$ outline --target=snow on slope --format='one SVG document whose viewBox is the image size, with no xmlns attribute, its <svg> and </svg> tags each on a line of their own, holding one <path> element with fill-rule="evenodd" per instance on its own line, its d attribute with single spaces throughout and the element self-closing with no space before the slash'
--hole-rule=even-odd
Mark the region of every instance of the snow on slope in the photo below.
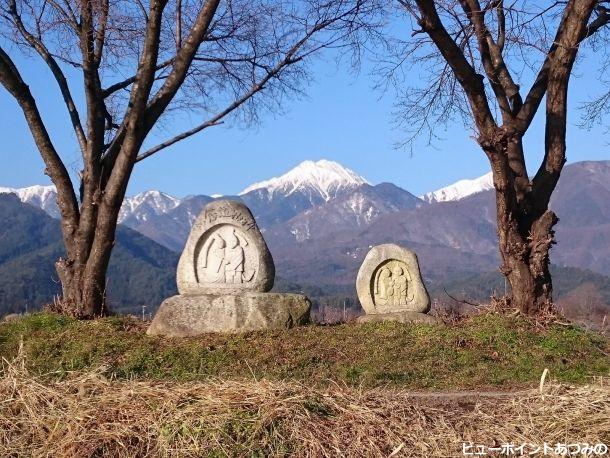
<svg viewBox="0 0 610 458">
<path fill-rule="evenodd" d="M 21 201 L 45 210 L 49 214 L 54 217 L 59 217 L 59 211 L 56 204 L 56 188 L 52 185 L 47 186 L 39 185 L 32 186 L 21 188 L 14 188 L 0 187 L 0 194 L 7 193 L 15 194 Z"/>
<path fill-rule="evenodd" d="M 182 200 L 156 190 L 151 190 L 143 192 L 132 197 L 126 197 L 124 200 L 120 210 L 118 219 L 119 223 L 123 222 L 128 217 L 133 216 L 138 220 L 147 220 L 149 213 L 156 214 L 164 214 L 178 206 Z"/>
<path fill-rule="evenodd" d="M 282 176 L 255 183 L 242 191 L 239 195 L 243 195 L 256 190 L 266 190 L 270 199 L 275 194 L 289 195 L 297 191 L 312 191 L 319 195 L 326 201 L 332 200 L 342 190 L 353 189 L 364 184 L 369 184 L 368 181 L 351 170 L 344 167 L 336 162 L 327 160 L 320 160 L 316 162 L 308 160 L 303 162 Z"/>
<path fill-rule="evenodd" d="M 491 189 L 493 189 L 493 181 L 492 174 L 491 172 L 478 178 L 470 180 L 468 179 L 461 180 L 449 186 L 440 189 L 436 191 L 425 194 L 420 198 L 429 203 L 452 201 L 459 200 L 468 196 Z"/>
<path fill-rule="evenodd" d="M 119 214 L 119 222 L 123 221 L 130 216 L 134 216 L 136 220 L 146 220 L 150 213 L 157 214 L 165 213 L 179 205 L 181 200 L 156 190 L 144 192 L 132 197 L 125 198 Z M 11 193 L 16 195 L 23 202 L 37 207 L 47 212 L 50 216 L 58 218 L 59 212 L 56 202 L 57 193 L 54 186 L 35 185 L 30 187 L 16 188 L 0 187 L 0 194 L 5 193 Z"/>
<path fill-rule="evenodd" d="M 344 191 L 350 191 L 364 184 L 369 184 L 367 180 L 336 162 L 325 160 L 316 161 L 305 161 L 285 174 L 279 177 L 253 184 L 239 194 L 242 195 L 255 190 L 266 191 L 266 196 L 270 199 L 275 195 L 279 197 L 284 197 L 299 191 L 309 195 L 310 200 L 314 195 L 316 200 L 320 198 L 327 202 L 336 197 Z M 119 223 L 126 222 L 131 225 L 148 220 L 151 216 L 164 214 L 179 206 L 182 200 L 156 190 L 150 190 L 125 199 L 120 210 L 118 219 Z M 56 194 L 54 186 L 32 186 L 25 188 L 0 188 L 0 193 L 14 193 L 24 202 L 41 208 L 54 217 L 60 217 L 56 204 Z M 211 197 L 217 198 L 222 196 L 217 194 Z"/>
<path fill-rule="evenodd" d="M 0 187 L 0 193 L 11 193 L 15 194 L 24 202 L 38 202 L 36 203 L 45 202 L 55 197 L 56 191 L 55 187 L 51 185 L 49 186 L 36 185 L 22 188 L 14 188 Z"/>
</svg>

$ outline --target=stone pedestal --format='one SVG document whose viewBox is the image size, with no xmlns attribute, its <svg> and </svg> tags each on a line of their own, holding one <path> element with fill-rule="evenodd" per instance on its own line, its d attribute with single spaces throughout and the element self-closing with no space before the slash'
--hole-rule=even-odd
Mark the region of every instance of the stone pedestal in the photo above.
<svg viewBox="0 0 610 458">
<path fill-rule="evenodd" d="M 166 299 L 159 308 L 147 332 L 151 335 L 163 335 L 173 337 L 193 336 L 209 332 L 233 332 L 288 328 L 308 322 L 311 303 L 304 295 L 269 293 L 274 283 L 275 268 L 272 257 L 251 213 L 243 203 L 229 200 L 218 200 L 207 205 L 195 221 L 177 267 L 177 283 L 179 295 Z"/>
<path fill-rule="evenodd" d="M 203 333 L 214 332 L 232 332 L 253 331 L 271 329 L 283 329 L 308 323 L 311 303 L 305 296 L 297 294 L 263 293 L 244 293 L 239 295 L 216 295 L 210 294 L 193 296 L 187 295 L 178 295 L 168 298 L 162 303 L 147 332 L 150 335 L 163 335 L 171 337 L 180 337 L 195 336 Z"/>
</svg>

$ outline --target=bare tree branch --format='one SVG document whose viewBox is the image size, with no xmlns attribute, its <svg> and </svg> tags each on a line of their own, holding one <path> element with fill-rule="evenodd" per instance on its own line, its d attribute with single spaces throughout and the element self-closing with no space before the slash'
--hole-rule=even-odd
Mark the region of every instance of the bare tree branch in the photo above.
<svg viewBox="0 0 610 458">
<path fill-rule="evenodd" d="M 568 6 L 565 10 L 560 23 L 557 29 L 557 33 L 552 44 L 547 52 L 545 60 L 539 72 L 526 97 L 524 104 L 517 116 L 520 123 L 520 129 L 524 131 L 528 128 L 542 100 L 546 93 L 549 75 L 555 54 L 560 46 L 565 46 L 566 38 L 570 32 L 568 24 L 573 25 L 574 21 L 570 21 L 573 9 Z M 572 46 L 578 46 L 585 39 L 593 35 L 603 27 L 610 23 L 610 16 L 605 9 L 603 13 L 583 30 L 582 30 L 578 39 Z M 574 2 L 569 2 L 570 6 Z"/>
<path fill-rule="evenodd" d="M 39 112 L 35 101 L 27 85 L 23 80 L 19 72 L 11 59 L 1 46 L 0 48 L 0 82 L 15 99 L 22 109 L 33 138 L 46 165 L 45 173 L 51 178 L 58 191 L 58 204 L 62 217 L 62 227 L 65 239 L 73 236 L 78 226 L 79 211 L 75 193 L 69 175 L 54 146 Z"/>
<path fill-rule="evenodd" d="M 253 84 L 249 90 L 235 100 L 224 109 L 203 123 L 191 129 L 181 133 L 138 155 L 136 161 L 139 162 L 168 147 L 180 141 L 198 133 L 209 127 L 221 124 L 221 120 L 243 105 L 258 93 L 263 90 L 272 79 L 277 78 L 284 69 L 289 66 L 297 63 L 324 47 L 332 45 L 333 41 L 324 44 L 313 48 L 302 54 L 298 55 L 299 50 L 317 33 L 326 28 L 333 23 L 338 21 L 352 12 L 349 12 L 342 16 L 323 21 L 317 23 L 296 43 L 288 50 L 282 60 L 277 63 L 273 68 L 269 69 L 256 62 L 256 58 L 252 57 L 248 58 L 221 58 L 215 59 L 194 57 L 194 60 L 198 60 L 217 61 L 222 64 L 229 62 L 249 62 L 255 67 L 262 67 L 266 73 L 263 78 Z"/>
<path fill-rule="evenodd" d="M 437 11 L 433 0 L 416 0 L 421 13 L 419 24 L 435 43 L 445 59 L 452 69 L 468 97 L 474 116 L 476 124 L 480 131 L 487 131 L 495 128 L 496 124 L 490 109 L 485 93 L 482 78 L 468 62 L 459 48 L 443 25 Z"/>
<path fill-rule="evenodd" d="M 138 155 L 136 161 L 138 162 L 160 151 L 209 127 L 218 125 L 222 119 L 234 111 L 250 99 L 256 94 L 264 89 L 266 84 L 280 73 L 285 66 L 297 62 L 292 57 L 300 45 L 292 49 L 288 54 L 284 60 L 279 63 L 275 68 L 269 71 L 265 78 L 264 78 L 241 97 L 236 100 L 222 111 L 203 123 L 189 130 L 177 135 L 170 139 Z"/>
<path fill-rule="evenodd" d="M 41 41 L 29 32 L 25 27 L 17 10 L 15 0 L 9 0 L 9 12 L 17 29 L 32 48 L 34 48 L 45 62 L 51 71 L 59 87 L 70 117 L 74 131 L 81 149 L 84 152 L 86 148 L 86 141 L 79 114 L 69 89 L 67 81 L 64 74 L 51 54 Z"/>
<path fill-rule="evenodd" d="M 492 48 L 497 47 L 485 23 L 485 12 L 481 7 L 478 0 L 461 0 L 460 2 L 464 11 L 474 27 L 482 63 L 493 91 L 495 95 L 505 121 L 511 117 L 512 112 L 505 86 L 501 83 L 500 70 L 496 64 L 500 64 L 501 56 L 499 52 L 496 52 L 496 58 L 492 59 Z"/>
<path fill-rule="evenodd" d="M 146 133 L 141 130 L 147 102 L 152 89 L 155 77 L 155 71 L 159 49 L 159 39 L 164 8 L 167 4 L 167 0 L 155 0 L 151 3 L 144 47 L 130 95 L 129 109 L 122 127 L 117 133 L 113 143 L 107 152 L 104 165 L 107 176 L 107 187 L 110 191 L 105 195 L 110 206 L 120 206 L 128 177 L 130 173 L 137 154 L 137 150 L 143 141 Z"/>
<path fill-rule="evenodd" d="M 545 155 L 540 167 L 532 181 L 533 191 L 537 208 L 540 212 L 545 211 L 566 160 L 566 146 L 565 142 L 567 118 L 567 87 L 580 44 L 587 34 L 588 29 L 587 22 L 596 4 L 596 0 L 580 1 L 569 1 L 562 23 L 565 28 L 558 35 L 557 46 L 550 59 L 546 100 L 545 149 Z"/>
<path fill-rule="evenodd" d="M 207 0 L 201 9 L 189 33 L 174 60 L 172 70 L 166 79 L 163 85 L 151 101 L 147 110 L 146 122 L 148 126 L 152 126 L 171 101 L 180 87 L 186 77 L 189 68 L 194 58 L 196 53 L 206 34 L 214 16 L 220 0 Z"/>
<path fill-rule="evenodd" d="M 126 79 L 113 84 L 107 88 L 102 90 L 102 97 L 107 98 L 116 92 L 122 89 L 126 89 L 128 87 L 133 84 L 136 79 L 136 74 Z M 174 58 L 171 58 L 155 66 L 155 72 L 166 68 L 172 64 Z"/>
</svg>

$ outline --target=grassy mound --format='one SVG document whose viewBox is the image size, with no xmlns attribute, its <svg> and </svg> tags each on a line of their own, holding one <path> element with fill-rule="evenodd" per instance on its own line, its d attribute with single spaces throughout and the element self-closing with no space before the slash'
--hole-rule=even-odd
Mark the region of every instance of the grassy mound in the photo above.
<svg viewBox="0 0 610 458">
<path fill-rule="evenodd" d="M 553 384 L 540 390 L 530 390 L 515 397 L 466 401 L 422 402 L 403 390 L 386 388 L 364 389 L 337 384 L 322 388 L 291 381 L 225 381 L 189 382 L 108 380 L 99 373 L 87 373 L 61 381 L 44 381 L 30 376 L 23 367 L 5 364 L 0 384 L 0 456 L 150 457 L 249 456 L 383 456 L 438 457 L 462 456 L 464 441 L 493 448 L 502 444 L 527 445 L 525 455 L 544 444 L 571 443 L 600 444 L 610 438 L 610 387 L 601 384 L 572 387 Z"/>
<path fill-rule="evenodd" d="M 548 368 L 556 381 L 585 384 L 594 376 L 607 376 L 610 372 L 610 345 L 607 339 L 574 326 L 556 324 L 541 328 L 523 319 L 495 314 L 480 315 L 451 326 L 386 323 L 354 324 L 327 327 L 311 326 L 283 331 L 255 332 L 236 335 L 206 335 L 198 338 L 170 339 L 145 336 L 145 323 L 133 319 L 116 317 L 84 322 L 47 314 L 34 314 L 10 323 L 0 324 L 0 356 L 10 361 L 16 356 L 21 340 L 28 372 L 34 375 L 43 375 L 48 379 L 62 379 L 74 371 L 101 371 L 109 379 L 138 379 L 183 381 L 202 381 L 213 378 L 244 380 L 294 381 L 320 387 L 336 382 L 350 386 L 376 387 L 393 386 L 415 389 L 468 389 L 486 387 L 506 388 L 528 385 L 538 380 L 544 368 Z"/>
</svg>

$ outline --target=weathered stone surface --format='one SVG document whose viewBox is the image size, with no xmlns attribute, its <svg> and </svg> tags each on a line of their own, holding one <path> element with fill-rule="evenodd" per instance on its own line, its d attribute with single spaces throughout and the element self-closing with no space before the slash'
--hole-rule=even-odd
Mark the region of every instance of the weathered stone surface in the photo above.
<svg viewBox="0 0 610 458">
<path fill-rule="evenodd" d="M 394 244 L 384 244 L 373 247 L 366 256 L 357 275 L 356 288 L 361 305 L 367 314 L 389 314 L 397 312 L 428 312 L 430 308 L 430 298 L 422 279 L 416 254 L 409 250 Z"/>
<path fill-rule="evenodd" d="M 357 322 L 361 323 L 374 322 L 391 321 L 403 323 L 413 323 L 436 324 L 443 323 L 439 319 L 433 316 L 423 313 L 408 311 L 403 312 L 385 313 L 371 314 L 363 315 L 357 318 Z"/>
<path fill-rule="evenodd" d="M 217 200 L 207 205 L 195 221 L 178 264 L 177 275 L 177 285 L 180 294 L 238 294 L 244 292 L 267 292 L 273 287 L 275 271 L 273 260 L 266 244 L 249 209 L 240 202 L 228 200 Z"/>
<path fill-rule="evenodd" d="M 147 331 L 148 335 L 162 335 L 172 337 L 180 337 L 195 336 L 203 333 L 214 332 L 234 332 L 289 328 L 309 322 L 310 302 L 305 296 L 297 294 L 261 293 L 244 293 L 239 295 L 207 295 L 187 296 L 179 295 L 168 298 L 161 305 Z"/>
<path fill-rule="evenodd" d="M 177 268 L 177 280 L 179 295 L 168 298 L 160 306 L 148 330 L 148 334 L 176 337 L 194 336 L 210 332 L 233 332 L 287 328 L 308 322 L 311 304 L 305 296 L 297 294 L 266 293 L 273 287 L 275 271 L 273 259 L 250 211 L 244 204 L 234 201 L 220 200 L 208 204 L 195 221 Z"/>
</svg>

